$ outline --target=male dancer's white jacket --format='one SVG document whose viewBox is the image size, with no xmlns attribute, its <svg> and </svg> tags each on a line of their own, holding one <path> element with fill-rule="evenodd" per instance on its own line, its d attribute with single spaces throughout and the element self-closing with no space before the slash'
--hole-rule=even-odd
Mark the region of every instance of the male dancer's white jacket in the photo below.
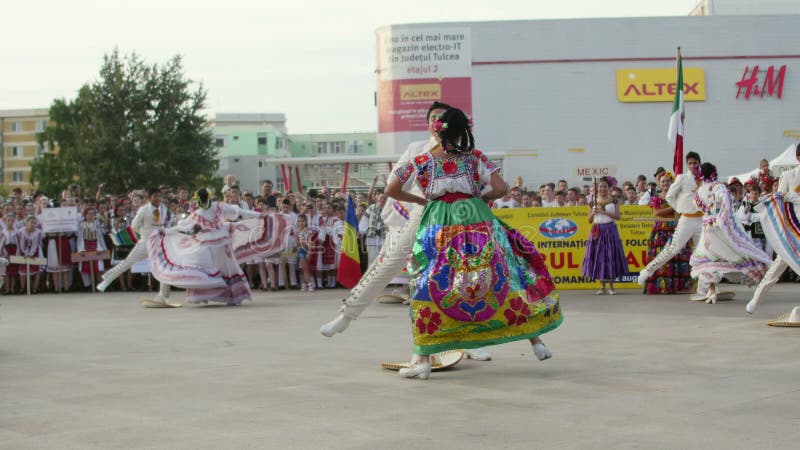
<svg viewBox="0 0 800 450">
<path fill-rule="evenodd" d="M 128 270 L 134 264 L 148 258 L 147 245 L 147 241 L 153 231 L 159 228 L 165 227 L 167 223 L 169 211 L 167 207 L 163 202 L 156 208 L 150 202 L 140 207 L 131 223 L 131 229 L 135 232 L 139 234 L 140 238 L 128 255 L 124 261 L 113 267 L 102 275 L 103 281 L 97 286 L 98 290 L 103 291 L 109 286 L 111 282 Z M 168 287 L 162 283 L 160 295 L 164 296 L 168 296 Z"/>
<path fill-rule="evenodd" d="M 387 231 L 384 243 L 374 262 L 370 266 L 344 303 L 340 310 L 345 317 L 352 320 L 357 318 L 363 311 L 383 290 L 390 281 L 402 271 L 406 264 L 407 258 L 412 249 L 416 233 L 419 226 L 422 212 L 424 208 L 420 205 L 402 202 L 392 199 L 388 199 L 381 213 Z M 427 140 L 412 142 L 397 162 L 395 168 L 405 166 L 417 156 L 434 148 L 438 143 L 433 136 Z M 424 196 L 416 183 L 406 183 L 403 189 L 420 197 Z M 392 172 L 387 179 L 387 183 L 397 176 Z"/>
</svg>

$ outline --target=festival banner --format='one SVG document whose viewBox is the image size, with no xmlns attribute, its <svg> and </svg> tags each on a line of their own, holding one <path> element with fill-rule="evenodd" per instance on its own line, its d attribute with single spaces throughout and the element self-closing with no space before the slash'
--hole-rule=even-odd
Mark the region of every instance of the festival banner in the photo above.
<svg viewBox="0 0 800 450">
<path fill-rule="evenodd" d="M 582 276 L 580 270 L 591 225 L 588 220 L 589 208 L 585 206 L 577 207 L 543 208 L 507 208 L 492 210 L 497 217 L 518 230 L 535 245 L 542 256 L 558 289 L 598 289 L 599 282 Z M 638 272 L 647 264 L 647 244 L 654 220 L 649 206 L 622 206 L 621 217 L 617 224 L 628 262 L 629 274 L 615 280 L 615 288 L 642 289 L 637 283 Z"/>
</svg>

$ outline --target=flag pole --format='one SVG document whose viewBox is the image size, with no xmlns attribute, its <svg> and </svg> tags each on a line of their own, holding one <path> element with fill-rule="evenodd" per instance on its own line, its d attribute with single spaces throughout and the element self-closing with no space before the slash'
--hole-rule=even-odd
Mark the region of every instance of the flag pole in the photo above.
<svg viewBox="0 0 800 450">
<path fill-rule="evenodd" d="M 668 138 L 673 146 L 673 170 L 676 175 L 683 173 L 683 150 L 684 120 L 685 114 L 684 107 L 684 87 L 681 49 L 679 45 L 676 50 L 676 73 L 675 94 L 668 132 Z"/>
</svg>

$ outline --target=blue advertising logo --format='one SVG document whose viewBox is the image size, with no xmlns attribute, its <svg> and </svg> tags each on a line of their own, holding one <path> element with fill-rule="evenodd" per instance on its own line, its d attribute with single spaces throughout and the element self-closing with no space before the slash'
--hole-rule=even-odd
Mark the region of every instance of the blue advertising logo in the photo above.
<svg viewBox="0 0 800 450">
<path fill-rule="evenodd" d="M 572 237 L 577 233 L 578 227 L 576 223 L 568 219 L 560 218 L 554 218 L 546 221 L 539 225 L 539 231 L 544 237 L 551 239 L 566 239 Z"/>
</svg>

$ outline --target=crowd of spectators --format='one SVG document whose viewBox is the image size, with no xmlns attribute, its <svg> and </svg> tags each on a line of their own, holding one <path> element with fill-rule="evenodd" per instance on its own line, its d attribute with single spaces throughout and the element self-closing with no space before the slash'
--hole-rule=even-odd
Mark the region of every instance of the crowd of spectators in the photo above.
<svg viewBox="0 0 800 450">
<path fill-rule="evenodd" d="M 332 251 L 340 253 L 348 195 L 353 197 L 359 229 L 359 249 L 364 270 L 377 255 L 386 233 L 379 214 L 386 200 L 378 186 L 379 177 L 375 177 L 368 191 L 347 193 L 324 186 L 304 192 L 277 192 L 270 180 L 263 181 L 257 190 L 242 190 L 233 176 L 228 175 L 218 196 L 227 203 L 251 210 L 284 214 L 292 229 L 284 255 L 246 263 L 246 272 L 253 288 L 266 290 L 289 289 L 313 289 L 336 287 L 335 266 L 322 263 L 323 258 L 301 257 L 310 253 Z M 78 184 L 73 184 L 53 199 L 41 192 L 15 189 L 3 200 L 3 214 L 0 223 L 0 256 L 7 258 L 20 252 L 16 237 L 31 218 L 35 219 L 37 228 L 41 229 L 41 217 L 44 207 L 77 207 L 79 224 L 88 217 L 96 222 L 110 255 L 106 268 L 124 258 L 126 248 L 115 246 L 112 237 L 129 226 L 139 207 L 148 202 L 145 189 L 136 189 L 123 194 L 107 193 L 103 184 L 88 193 Z M 565 180 L 543 183 L 534 189 L 518 176 L 506 195 L 492 203 L 492 208 L 520 208 L 582 206 L 591 205 L 594 189 L 592 182 L 571 185 Z M 777 178 L 772 176 L 767 162 L 762 160 L 759 175 L 744 183 L 734 178 L 728 184 L 740 224 L 749 231 L 759 229 L 754 207 L 761 199 L 777 188 Z M 658 180 L 667 171 L 660 166 L 650 178 L 640 175 L 634 180 L 617 183 L 613 177 L 608 177 L 613 197 L 621 205 L 649 205 L 658 192 Z M 169 213 L 167 223 L 171 226 L 191 212 L 194 207 L 188 186 L 160 186 L 162 201 L 168 205 Z M 128 274 L 115 283 L 115 290 L 151 289 L 155 283 L 145 274 Z M 12 276 L 6 276 L 2 288 L 4 294 L 20 293 L 23 279 L 18 284 Z M 78 274 L 77 263 L 73 274 L 69 274 L 69 290 L 89 291 L 93 282 L 73 283 L 74 274 Z M 33 291 L 57 291 L 56 284 L 44 276 L 42 281 L 37 280 Z M 76 231 L 69 237 L 72 252 L 82 251 Z M 311 232 L 294 233 L 299 216 Z M 47 240 L 52 237 L 42 233 L 42 256 L 47 257 Z M 47 267 L 43 266 L 41 272 L 48 272 Z"/>
</svg>

